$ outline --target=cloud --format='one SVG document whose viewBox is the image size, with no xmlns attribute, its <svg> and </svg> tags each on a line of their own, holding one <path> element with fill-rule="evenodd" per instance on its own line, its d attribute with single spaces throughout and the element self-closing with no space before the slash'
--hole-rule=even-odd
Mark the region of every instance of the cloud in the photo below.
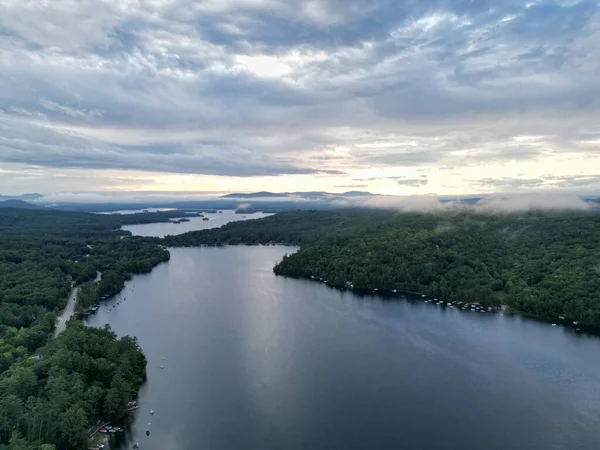
<svg viewBox="0 0 600 450">
<path fill-rule="evenodd" d="M 513 177 L 491 178 L 484 178 L 477 180 L 470 180 L 471 185 L 481 188 L 490 188 L 496 191 L 506 192 L 522 190 L 548 188 L 561 191 L 572 189 L 578 189 L 576 190 L 586 189 L 594 191 L 600 188 L 600 175 L 566 175 L 562 176 L 550 175 L 534 178 Z"/>
<path fill-rule="evenodd" d="M 434 196 L 387 196 L 373 197 L 357 200 L 353 204 L 366 207 L 397 210 L 404 212 L 421 212 L 432 213 L 448 211 L 469 211 L 481 213 L 504 213 L 543 210 L 547 211 L 556 210 L 590 210 L 590 205 L 581 196 L 573 193 L 558 192 L 548 193 L 540 192 L 536 193 L 510 194 L 498 194 L 485 196 L 473 204 L 454 201 L 442 201 L 440 197 Z"/>
<path fill-rule="evenodd" d="M 476 206 L 476 210 L 487 212 L 517 212 L 535 210 L 586 210 L 590 209 L 590 205 L 583 200 L 580 196 L 574 194 L 562 193 L 538 193 L 532 194 L 528 194 L 501 196 L 492 196 L 481 200 Z"/>
<path fill-rule="evenodd" d="M 336 188 L 353 189 L 357 189 L 364 188 L 368 186 L 367 184 L 347 184 L 343 185 L 335 185 Z"/>
<path fill-rule="evenodd" d="M 518 189 L 579 187 L 587 189 L 597 185 L 590 177 L 600 172 L 599 148 L 600 92 L 600 15 L 597 1 L 556 2 L 474 1 L 419 1 L 359 0 L 185 0 L 142 2 L 67 0 L 55 4 L 24 0 L 5 0 L 0 7 L 0 163 L 71 169 L 105 169 L 261 179 L 280 176 L 310 176 L 316 186 L 326 176 L 330 187 L 346 185 L 353 178 L 370 179 L 376 187 L 388 181 L 397 190 L 412 189 L 422 192 L 452 190 L 505 189 L 519 178 Z M 394 180 L 387 174 L 413 168 L 434 170 L 425 183 L 416 177 Z"/>
<path fill-rule="evenodd" d="M 428 182 L 427 178 L 414 178 L 410 179 L 398 178 L 394 180 L 398 184 L 403 186 L 418 187 L 424 186 L 428 184 Z"/>
</svg>

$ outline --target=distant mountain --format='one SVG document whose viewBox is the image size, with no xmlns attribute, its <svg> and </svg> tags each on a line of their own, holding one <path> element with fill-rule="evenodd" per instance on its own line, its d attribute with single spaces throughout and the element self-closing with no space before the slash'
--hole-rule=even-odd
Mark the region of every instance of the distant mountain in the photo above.
<svg viewBox="0 0 600 450">
<path fill-rule="evenodd" d="M 0 208 L 8 208 L 29 209 L 41 209 L 41 207 L 27 202 L 22 200 L 15 199 L 11 199 L 11 200 L 0 201 Z"/>
<path fill-rule="evenodd" d="M 248 193 L 235 193 L 227 194 L 220 197 L 222 198 L 265 198 L 282 197 L 286 197 L 290 195 L 287 193 L 276 193 L 261 191 L 262 192 Z"/>
<path fill-rule="evenodd" d="M 249 199 L 266 198 L 291 198 L 316 199 L 320 198 L 327 199 L 343 197 L 371 196 L 374 194 L 364 191 L 350 191 L 342 193 L 331 193 L 322 191 L 292 192 L 287 192 L 277 193 L 262 191 L 263 192 L 247 193 L 232 193 L 221 196 L 221 198 Z"/>
<path fill-rule="evenodd" d="M 27 193 L 29 194 L 16 195 L 10 196 L 12 195 L 0 195 L 0 201 L 13 200 L 20 200 L 28 202 L 36 201 L 42 198 L 43 196 L 42 194 L 36 193 Z"/>
</svg>

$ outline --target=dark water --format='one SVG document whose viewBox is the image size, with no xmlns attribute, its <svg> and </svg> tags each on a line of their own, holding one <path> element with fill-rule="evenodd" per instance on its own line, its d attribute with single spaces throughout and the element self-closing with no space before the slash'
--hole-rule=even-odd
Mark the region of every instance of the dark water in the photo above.
<svg viewBox="0 0 600 450">
<path fill-rule="evenodd" d="M 171 261 L 154 269 L 153 273 L 135 277 L 116 300 L 121 303 L 109 313 L 105 305 L 91 321 L 92 326 L 109 323 L 118 334 L 136 334 L 148 358 L 148 382 L 142 389 L 137 413 L 125 449 L 138 439 L 142 450 L 241 449 L 467 449 L 600 449 L 600 342 L 598 338 L 525 318 L 475 313 L 413 301 L 390 301 L 338 292 L 318 283 L 273 276 L 272 267 L 290 247 L 233 247 L 172 250 Z"/>
<path fill-rule="evenodd" d="M 232 210 L 223 210 L 223 213 L 203 213 L 204 216 L 210 220 L 206 221 L 199 217 L 189 217 L 184 214 L 181 215 L 190 219 L 190 222 L 174 223 L 157 223 L 123 226 L 122 229 L 130 231 L 135 235 L 163 237 L 167 235 L 176 235 L 191 231 L 220 227 L 225 224 L 234 221 L 257 219 L 271 215 L 263 213 L 241 214 L 237 214 Z"/>
</svg>

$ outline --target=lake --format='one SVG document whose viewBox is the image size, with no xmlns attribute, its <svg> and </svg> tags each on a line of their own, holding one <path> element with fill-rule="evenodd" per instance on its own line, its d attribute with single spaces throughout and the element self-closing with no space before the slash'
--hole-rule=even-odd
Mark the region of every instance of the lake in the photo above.
<svg viewBox="0 0 600 450">
<path fill-rule="evenodd" d="M 156 223 L 132 225 L 123 226 L 122 229 L 132 232 L 133 235 L 163 237 L 167 235 L 175 235 L 197 230 L 214 228 L 219 227 L 227 223 L 235 221 L 256 219 L 272 215 L 266 213 L 236 214 L 234 210 L 223 210 L 223 213 L 201 213 L 210 220 L 206 221 L 201 217 L 190 217 L 182 212 L 182 217 L 189 219 L 189 222 L 173 223 Z"/>
<path fill-rule="evenodd" d="M 237 247 L 171 249 L 171 261 L 160 265 L 149 274 L 135 276 L 120 294 L 103 305 L 88 323 L 96 327 L 108 323 L 119 335 L 136 335 L 148 359 L 148 380 L 140 392 L 138 412 L 117 448 L 130 449 L 137 439 L 142 450 L 301 449 L 455 449 L 459 450 L 503 449 L 600 449 L 600 340 L 594 336 L 523 317 L 476 313 L 410 300 L 392 301 L 335 290 L 315 282 L 277 277 L 272 272 L 273 265 L 294 248 L 278 246 Z"/>
</svg>

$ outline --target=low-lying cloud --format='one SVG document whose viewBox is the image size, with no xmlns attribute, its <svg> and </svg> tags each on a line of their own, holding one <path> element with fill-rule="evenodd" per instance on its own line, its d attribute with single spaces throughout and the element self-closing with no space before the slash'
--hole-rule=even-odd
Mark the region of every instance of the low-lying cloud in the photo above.
<svg viewBox="0 0 600 450">
<path fill-rule="evenodd" d="M 474 202 L 465 203 L 458 200 L 454 201 L 445 201 L 436 196 L 389 196 L 373 197 L 355 202 L 358 206 L 395 210 L 406 212 L 419 212 L 468 211 L 483 213 L 504 213 L 534 211 L 585 210 L 591 209 L 591 205 L 580 196 L 576 194 L 555 192 L 556 193 L 545 193 L 508 194 L 500 194 L 485 196 Z"/>
</svg>

